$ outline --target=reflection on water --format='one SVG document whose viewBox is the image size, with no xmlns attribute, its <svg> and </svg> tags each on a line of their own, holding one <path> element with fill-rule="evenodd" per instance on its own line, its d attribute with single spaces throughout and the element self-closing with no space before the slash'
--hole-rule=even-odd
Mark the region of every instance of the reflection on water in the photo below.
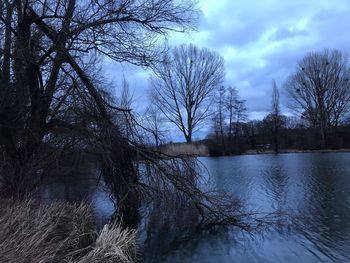
<svg viewBox="0 0 350 263">
<path fill-rule="evenodd" d="M 302 154 L 241 156 L 237 157 L 207 158 L 202 159 L 215 179 L 216 185 L 220 188 L 233 192 L 243 198 L 252 209 L 265 212 L 280 209 L 288 211 L 294 211 L 296 215 L 296 224 L 289 232 L 270 231 L 262 236 L 253 238 L 243 233 L 232 234 L 231 243 L 216 237 L 204 240 L 189 254 L 184 252 L 186 248 L 176 251 L 165 260 L 158 262 L 299 262 L 350 262 L 350 192 L 350 153 L 337 153 L 335 154 Z"/>
<path fill-rule="evenodd" d="M 156 236 L 152 242 L 144 238 L 149 244 L 148 262 L 299 262 L 350 262 L 350 153 L 305 154 L 261 155 L 214 158 L 200 158 L 207 168 L 215 185 L 219 188 L 233 193 L 243 199 L 249 209 L 262 212 L 271 212 L 277 210 L 292 211 L 295 216 L 295 225 L 287 231 L 270 230 L 263 234 L 252 236 L 239 230 L 229 230 L 223 233 L 208 234 L 194 238 L 191 242 L 187 240 L 173 245 L 172 249 L 161 251 L 159 244 L 164 243 L 171 233 L 163 232 L 163 236 Z M 86 180 L 86 172 L 81 172 L 81 180 L 75 185 L 71 177 L 44 188 L 42 196 L 48 198 L 59 198 L 71 200 L 84 199 L 93 204 L 100 222 L 106 219 L 113 211 L 113 205 L 108 201 L 108 197 L 100 188 L 96 188 L 96 176 L 90 180 Z M 177 229 L 174 225 L 165 229 Z"/>
<path fill-rule="evenodd" d="M 52 178 L 47 182 L 46 181 L 40 191 L 41 199 L 47 203 L 58 200 L 59 201 L 63 200 L 71 202 L 79 202 L 83 201 L 92 206 L 95 217 L 96 225 L 100 227 L 109 220 L 110 216 L 112 216 L 115 210 L 114 205 L 104 188 L 105 188 L 103 181 L 101 179 L 96 167 L 90 164 L 84 164 L 72 168 L 71 172 L 56 176 Z"/>
</svg>

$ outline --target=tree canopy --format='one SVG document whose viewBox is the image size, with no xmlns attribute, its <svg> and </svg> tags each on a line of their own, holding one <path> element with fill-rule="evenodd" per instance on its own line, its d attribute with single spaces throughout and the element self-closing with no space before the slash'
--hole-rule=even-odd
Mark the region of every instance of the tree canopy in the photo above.
<svg viewBox="0 0 350 263">
<path fill-rule="evenodd" d="M 219 55 L 205 48 L 201 49 L 193 45 L 183 45 L 174 48 L 172 53 L 168 56 L 164 57 L 164 60 L 155 67 L 155 75 L 151 80 L 151 94 L 155 104 L 168 120 L 174 124 L 183 134 L 187 142 L 191 142 L 193 133 L 204 122 L 211 112 L 211 106 L 209 102 L 214 92 L 224 82 L 224 61 Z"/>
</svg>

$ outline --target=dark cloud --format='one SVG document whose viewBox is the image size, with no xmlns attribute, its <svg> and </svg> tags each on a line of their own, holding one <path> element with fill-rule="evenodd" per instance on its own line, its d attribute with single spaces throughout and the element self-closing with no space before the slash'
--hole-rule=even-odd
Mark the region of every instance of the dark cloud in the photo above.
<svg viewBox="0 0 350 263">
<path fill-rule="evenodd" d="M 271 85 L 272 78 L 276 79 L 278 85 L 282 87 L 285 80 L 295 69 L 298 61 L 308 52 L 332 48 L 340 49 L 345 52 L 349 51 L 350 35 L 348 31 L 350 6 L 350 0 L 311 0 L 307 1 L 301 0 L 234 0 L 222 0 L 218 1 L 208 0 L 200 0 L 199 3 L 203 13 L 198 30 L 190 36 L 186 35 L 174 34 L 170 39 L 170 44 L 175 45 L 191 42 L 201 47 L 207 47 L 221 54 L 226 60 L 227 85 L 236 86 L 242 97 L 246 99 L 252 118 L 264 116 L 270 109 Z M 148 73 L 138 69 L 124 69 L 115 71 L 117 63 L 111 63 L 108 72 L 115 72 L 119 75 L 124 72 L 136 88 L 140 99 L 140 104 L 148 103 L 146 98 Z M 282 91 L 281 96 L 283 108 L 287 110 L 287 99 Z M 116 74 L 109 74 L 112 79 L 117 78 Z"/>
<path fill-rule="evenodd" d="M 258 1 L 227 1 L 216 9 L 213 1 L 204 1 L 207 21 L 201 31 L 197 34 L 201 44 L 218 51 L 225 57 L 228 75 L 227 82 L 238 87 L 241 95 L 245 98 L 250 109 L 253 113 L 251 117 L 260 116 L 270 109 L 271 83 L 273 77 L 281 88 L 285 80 L 294 70 L 298 61 L 308 52 L 328 48 L 336 48 L 346 52 L 350 38 L 347 27 L 350 21 L 350 1 L 303 1 L 299 0 L 289 1 L 266 0 L 257 2 Z M 281 97 L 284 108 L 287 103 L 287 99 L 282 91 Z"/>
</svg>

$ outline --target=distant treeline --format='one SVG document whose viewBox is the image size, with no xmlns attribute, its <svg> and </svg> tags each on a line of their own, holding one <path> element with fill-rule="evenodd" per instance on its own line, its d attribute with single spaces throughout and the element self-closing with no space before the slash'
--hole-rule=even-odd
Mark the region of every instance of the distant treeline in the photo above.
<svg viewBox="0 0 350 263">
<path fill-rule="evenodd" d="M 350 148 L 350 123 L 349 119 L 350 107 L 350 62 L 347 55 L 338 50 L 327 50 L 309 53 L 298 63 L 297 69 L 287 78 L 282 87 L 289 97 L 286 104 L 295 117 L 288 117 L 282 114 L 280 102 L 279 90 L 275 81 L 272 81 L 272 91 L 271 110 L 263 120 L 255 121 L 248 121 L 245 101 L 240 99 L 236 89 L 232 88 L 227 89 L 223 87 L 216 92 L 216 108 L 213 119 L 213 129 L 205 142 L 211 155 L 239 154 L 247 150 L 263 151 L 272 150 L 277 153 L 281 149 L 309 150 Z"/>
<path fill-rule="evenodd" d="M 223 138 L 212 132 L 203 142 L 208 148 L 210 156 L 216 156 L 237 154 L 241 154 L 249 150 L 253 150 L 258 152 L 262 152 L 274 150 L 274 121 L 270 113 L 262 120 L 258 120 L 246 122 L 234 123 L 236 132 L 230 140 L 229 134 L 224 134 Z M 303 119 L 294 117 L 280 116 L 280 124 L 278 136 L 278 150 L 285 150 L 289 149 L 296 150 L 318 150 L 322 149 L 321 136 L 318 128 L 310 126 Z M 326 149 L 339 149 L 350 148 L 350 123 L 345 124 L 328 130 L 326 134 Z"/>
</svg>

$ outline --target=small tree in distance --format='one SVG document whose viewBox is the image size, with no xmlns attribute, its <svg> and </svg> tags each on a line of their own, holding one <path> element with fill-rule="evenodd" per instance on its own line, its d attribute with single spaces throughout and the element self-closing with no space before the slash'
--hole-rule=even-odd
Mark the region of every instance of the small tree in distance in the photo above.
<svg viewBox="0 0 350 263">
<path fill-rule="evenodd" d="M 228 112 L 228 140 L 230 144 L 232 143 L 232 139 L 234 131 L 233 132 L 235 114 L 237 109 L 239 109 L 238 105 L 239 99 L 237 90 L 233 87 L 229 87 L 228 90 L 228 94 L 226 97 L 225 103 L 225 107 Z"/>
<path fill-rule="evenodd" d="M 273 78 L 272 83 L 272 112 L 271 112 L 273 120 L 273 139 L 274 149 L 275 153 L 278 153 L 279 145 L 279 140 L 278 140 L 280 125 L 280 117 L 281 113 L 280 106 L 280 101 L 278 88 L 275 80 Z"/>
<path fill-rule="evenodd" d="M 163 143 L 166 137 L 168 131 L 167 130 L 164 126 L 164 118 L 158 110 L 156 106 L 151 102 L 145 112 L 144 117 L 146 124 L 147 129 L 151 135 L 151 136 L 154 140 L 153 141 L 156 146 L 158 146 L 162 143 Z"/>
<path fill-rule="evenodd" d="M 209 134 L 209 151 L 214 155 L 232 154 L 241 152 L 244 147 L 240 147 L 244 144 L 240 139 L 245 132 L 245 122 L 247 119 L 247 109 L 245 104 L 245 100 L 241 99 L 236 88 L 232 87 L 225 88 L 221 86 L 217 91 L 215 100 L 216 108 L 212 118 L 213 124 L 213 134 Z"/>
<path fill-rule="evenodd" d="M 224 60 L 219 55 L 204 48 L 201 49 L 193 45 L 182 45 L 175 48 L 169 55 L 165 57 L 163 62 L 156 65 L 154 70 L 155 74 L 151 79 L 151 96 L 156 106 L 168 120 L 176 126 L 183 134 L 187 143 L 191 143 L 193 132 L 199 128 L 211 113 L 210 99 L 215 90 L 220 87 L 224 80 Z"/>
</svg>

